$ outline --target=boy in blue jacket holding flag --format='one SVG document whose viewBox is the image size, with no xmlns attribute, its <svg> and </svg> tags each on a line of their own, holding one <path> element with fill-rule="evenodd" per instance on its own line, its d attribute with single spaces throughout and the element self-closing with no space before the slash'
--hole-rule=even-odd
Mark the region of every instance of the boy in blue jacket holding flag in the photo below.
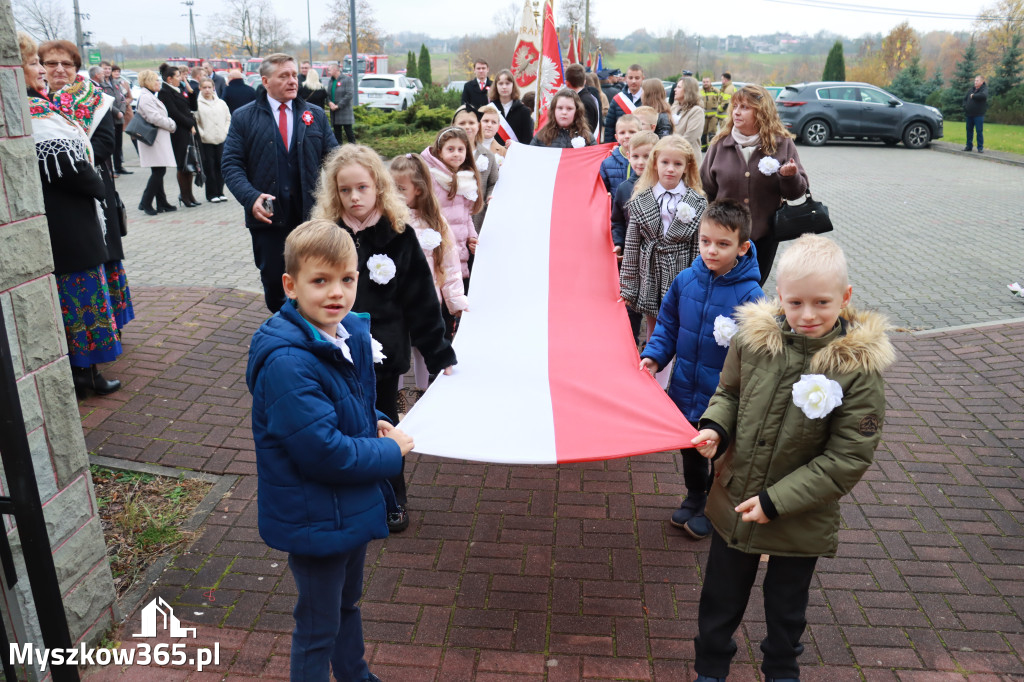
<svg viewBox="0 0 1024 682">
<path fill-rule="evenodd" d="M 717 388 L 735 324 L 731 316 L 738 305 L 764 297 L 754 247 L 750 241 L 751 221 L 749 210 L 742 204 L 729 198 L 710 203 L 703 215 L 699 231 L 699 255 L 692 265 L 677 275 L 661 305 L 653 335 L 643 351 L 640 368 L 654 375 L 676 357 L 668 393 L 685 417 L 695 427 Z M 709 484 L 709 469 L 707 460 L 691 447 L 681 450 L 686 496 L 669 521 L 696 539 L 708 537 L 712 526 L 704 514 Z"/>
<path fill-rule="evenodd" d="M 391 493 L 387 479 L 400 473 L 403 457 L 413 448 L 413 441 L 375 409 L 375 376 L 372 363 L 383 359 L 366 317 L 352 313 L 359 273 L 355 246 L 349 234 L 328 220 L 313 220 L 298 226 L 285 241 L 283 286 L 289 301 L 253 335 L 245 380 L 253 397 L 252 424 L 258 467 L 258 519 L 260 535 L 269 546 L 287 552 L 298 592 L 290 662 L 292 680 L 328 680 L 332 667 L 336 680 L 380 682 L 365 663 L 360 610 L 357 603 L 362 591 L 363 568 L 368 541 L 388 536 L 384 495 Z"/>
</svg>

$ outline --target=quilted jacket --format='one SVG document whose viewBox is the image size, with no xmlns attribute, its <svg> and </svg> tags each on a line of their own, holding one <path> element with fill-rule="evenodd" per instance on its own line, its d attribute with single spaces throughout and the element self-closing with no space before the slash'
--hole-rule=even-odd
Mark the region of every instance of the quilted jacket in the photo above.
<svg viewBox="0 0 1024 682">
<path fill-rule="evenodd" d="M 387 418 L 374 409 L 376 381 L 371 358 L 369 320 L 351 313 L 341 322 L 351 335 L 347 342 L 354 362 L 345 359 L 340 349 L 307 322 L 291 301 L 257 330 L 250 346 L 246 380 L 253 397 L 252 424 L 258 471 L 258 523 L 260 535 L 269 546 L 286 552 L 314 556 L 325 556 L 345 552 L 388 534 L 382 482 L 402 471 L 401 450 L 394 440 L 377 437 L 377 420 Z"/>
</svg>

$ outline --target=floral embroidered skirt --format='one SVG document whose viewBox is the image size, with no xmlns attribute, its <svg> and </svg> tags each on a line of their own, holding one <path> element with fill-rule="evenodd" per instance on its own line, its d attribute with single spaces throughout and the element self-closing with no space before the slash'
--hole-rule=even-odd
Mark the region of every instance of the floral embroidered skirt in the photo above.
<svg viewBox="0 0 1024 682">
<path fill-rule="evenodd" d="M 122 261 L 111 261 L 104 265 L 111 303 L 113 308 L 119 336 L 121 331 L 134 317 L 131 295 Z"/>
<path fill-rule="evenodd" d="M 94 364 L 108 362 L 117 358 L 122 352 L 119 329 L 111 299 L 104 265 L 89 269 L 56 276 L 62 316 L 67 338 L 70 363 L 73 367 L 88 367 Z"/>
</svg>

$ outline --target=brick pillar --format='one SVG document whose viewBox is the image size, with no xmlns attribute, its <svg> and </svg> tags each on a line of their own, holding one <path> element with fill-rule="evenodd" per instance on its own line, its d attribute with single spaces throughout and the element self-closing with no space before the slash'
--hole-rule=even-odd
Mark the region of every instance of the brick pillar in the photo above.
<svg viewBox="0 0 1024 682">
<path fill-rule="evenodd" d="M 4 316 L 31 454 L 72 640 L 93 643 L 114 622 L 114 590 L 89 470 L 89 462 L 71 376 L 50 247 L 21 61 L 9 0 L 0 0 L 0 219 L 0 311 Z M 20 581 L 10 591 L 3 587 L 1 608 L 11 642 L 43 644 L 13 518 L 4 517 L 4 527 L 15 556 Z M 0 489 L 7 495 L 6 479 L 0 470 Z"/>
</svg>

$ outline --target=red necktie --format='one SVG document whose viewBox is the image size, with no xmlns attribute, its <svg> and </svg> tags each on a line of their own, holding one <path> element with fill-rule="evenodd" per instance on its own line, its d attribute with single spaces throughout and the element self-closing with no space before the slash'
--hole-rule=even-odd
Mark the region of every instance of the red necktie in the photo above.
<svg viewBox="0 0 1024 682">
<path fill-rule="evenodd" d="M 486 89 L 486 82 L 485 80 L 481 80 L 480 83 L 480 89 L 483 91 L 487 90 Z"/>
<path fill-rule="evenodd" d="M 287 151 L 289 145 L 288 134 L 287 116 L 286 113 L 287 109 L 286 104 L 282 103 L 279 106 L 279 129 L 284 145 Z"/>
</svg>

